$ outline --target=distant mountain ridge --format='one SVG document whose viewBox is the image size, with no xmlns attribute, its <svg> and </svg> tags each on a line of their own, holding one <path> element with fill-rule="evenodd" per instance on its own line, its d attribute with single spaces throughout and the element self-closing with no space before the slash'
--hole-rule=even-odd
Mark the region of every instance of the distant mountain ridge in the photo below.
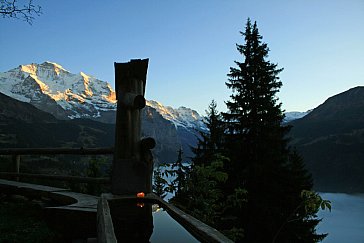
<svg viewBox="0 0 364 243">
<path fill-rule="evenodd" d="M 28 103 L 19 101 L 0 93 L 0 147 L 4 148 L 21 147 L 31 148 L 32 147 L 94 147 L 113 146 L 114 132 L 114 125 L 110 124 L 101 123 L 87 119 L 65 120 L 59 120 L 50 114 L 40 110 Z"/>
<path fill-rule="evenodd" d="M 110 147 L 114 146 L 115 128 L 115 124 L 103 123 L 88 119 L 77 119 L 59 120 L 50 114 L 40 110 L 28 103 L 16 100 L 0 92 L 0 148 L 24 147 L 28 148 L 41 147 L 84 147 L 88 148 L 93 147 Z M 155 158 L 155 163 L 168 162 L 175 161 L 177 152 L 182 146 L 175 125 L 169 121 L 164 119 L 155 109 L 147 106 L 142 114 L 143 123 L 142 136 L 152 136 L 157 140 L 157 144 L 153 151 Z"/>
<path fill-rule="evenodd" d="M 85 73 L 81 72 L 74 74 L 70 72 L 57 63 L 47 61 L 40 64 L 33 63 L 31 64 L 21 65 L 6 72 L 0 72 L 0 91 L 6 95 L 20 101 L 28 103 L 45 112 L 52 114 L 56 119 L 61 120 L 80 119 L 84 118 L 111 124 L 115 123 L 116 101 L 115 93 L 110 84 Z M 165 106 L 156 101 L 150 100 L 147 105 L 142 114 L 142 136 L 153 136 L 157 141 L 156 154 L 164 161 L 173 161 L 176 157 L 176 153 L 182 147 L 186 158 L 193 156 L 191 147 L 196 146 L 198 133 L 199 130 L 206 130 L 206 126 L 203 122 L 203 117 L 194 110 L 184 107 L 180 107 L 176 109 L 169 106 Z M 296 113 L 286 113 L 286 121 L 303 117 L 306 113 L 294 112 Z"/>
<path fill-rule="evenodd" d="M 309 110 L 305 112 L 292 111 L 294 112 L 285 112 L 285 116 L 283 122 L 285 123 L 298 119 L 302 118 L 311 112 L 313 110 Z"/>
<path fill-rule="evenodd" d="M 33 106 L 28 103 L 16 100 L 9 97 L 1 93 L 0 94 L 0 122 L 4 122 L 11 121 L 15 119 L 20 121 L 29 123 L 34 122 L 55 122 L 56 118 L 52 115 L 46 112 L 39 110 Z"/>
</svg>

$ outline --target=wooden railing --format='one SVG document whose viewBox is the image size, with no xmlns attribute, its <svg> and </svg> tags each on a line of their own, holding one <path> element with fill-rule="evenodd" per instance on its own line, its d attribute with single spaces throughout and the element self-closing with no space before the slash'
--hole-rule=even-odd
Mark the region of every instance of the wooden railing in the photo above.
<svg viewBox="0 0 364 243">
<path fill-rule="evenodd" d="M 58 155 L 62 154 L 73 155 L 110 155 L 114 153 L 114 149 L 112 147 L 100 148 L 84 148 L 79 148 L 12 148 L 0 149 L 0 155 L 7 155 L 12 156 L 13 172 L 0 172 L 0 177 L 8 177 L 15 178 L 17 181 L 21 178 L 27 178 L 42 179 L 63 181 L 83 183 L 110 184 L 110 178 L 101 177 L 103 178 L 86 177 L 63 175 L 34 174 L 28 173 L 21 173 L 20 170 L 21 160 L 21 156 L 26 155 Z"/>
</svg>

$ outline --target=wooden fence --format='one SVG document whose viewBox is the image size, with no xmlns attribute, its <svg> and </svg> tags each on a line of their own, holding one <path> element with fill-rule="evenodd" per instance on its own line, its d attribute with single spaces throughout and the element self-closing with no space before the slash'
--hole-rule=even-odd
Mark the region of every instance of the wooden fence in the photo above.
<svg viewBox="0 0 364 243">
<path fill-rule="evenodd" d="M 20 170 L 21 160 L 21 156 L 26 155 L 57 155 L 61 154 L 74 155 L 112 155 L 114 152 L 114 148 L 110 147 L 104 148 L 12 148 L 0 149 L 0 155 L 7 155 L 12 156 L 12 160 L 14 171 L 12 172 L 0 172 L 0 177 L 8 177 L 15 178 L 17 181 L 21 178 L 27 178 L 42 179 L 63 181 L 83 183 L 111 184 L 110 178 L 106 178 L 104 177 L 100 178 L 88 177 L 72 176 L 64 175 L 57 175 L 39 174 L 21 173 Z"/>
</svg>

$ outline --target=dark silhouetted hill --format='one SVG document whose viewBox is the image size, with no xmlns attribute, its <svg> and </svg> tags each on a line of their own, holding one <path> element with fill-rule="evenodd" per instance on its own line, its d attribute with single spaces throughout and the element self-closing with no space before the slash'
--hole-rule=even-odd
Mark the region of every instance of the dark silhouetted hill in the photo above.
<svg viewBox="0 0 364 243">
<path fill-rule="evenodd" d="M 0 122 L 2 123 L 6 121 L 18 120 L 19 121 L 31 123 L 34 122 L 55 122 L 56 120 L 54 116 L 46 112 L 40 110 L 36 108 L 32 105 L 28 103 L 19 101 L 12 98 L 1 93 L 0 94 Z"/>
<path fill-rule="evenodd" d="M 324 103 L 316 108 L 310 113 L 302 118 L 288 123 L 293 126 L 291 132 L 292 140 L 291 144 L 297 147 L 298 151 L 303 155 L 308 169 L 312 172 L 316 190 L 328 192 L 364 192 L 364 91 L 364 87 L 356 87 L 327 99 Z"/>
<path fill-rule="evenodd" d="M 44 147 L 72 147 L 76 148 L 83 147 L 114 147 L 115 124 L 105 123 L 89 119 L 79 119 L 59 120 L 50 114 L 39 109 L 28 103 L 19 101 L 0 93 L 0 148 L 10 148 L 23 147 L 27 148 Z M 155 163 L 167 163 L 174 162 L 177 156 L 177 152 L 181 147 L 181 145 L 175 125 L 171 122 L 165 119 L 152 107 L 146 107 L 142 112 L 143 127 L 142 132 L 143 136 L 150 136 L 156 139 L 157 144 L 153 151 Z"/>
<path fill-rule="evenodd" d="M 110 124 L 106 124 L 90 120 L 83 119 L 73 120 L 58 120 L 49 113 L 39 110 L 29 103 L 21 102 L 0 93 L 0 147 L 8 148 L 11 147 L 25 147 L 29 148 L 34 147 L 90 147 L 113 146 L 114 136 L 114 125 Z"/>
</svg>

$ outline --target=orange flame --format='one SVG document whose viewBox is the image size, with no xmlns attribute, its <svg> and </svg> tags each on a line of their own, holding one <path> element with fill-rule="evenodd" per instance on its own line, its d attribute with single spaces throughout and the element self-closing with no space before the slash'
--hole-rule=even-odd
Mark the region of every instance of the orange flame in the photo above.
<svg viewBox="0 0 364 243">
<path fill-rule="evenodd" d="M 140 192 L 136 194 L 137 198 L 144 198 L 145 197 L 145 193 L 144 192 Z"/>
</svg>

